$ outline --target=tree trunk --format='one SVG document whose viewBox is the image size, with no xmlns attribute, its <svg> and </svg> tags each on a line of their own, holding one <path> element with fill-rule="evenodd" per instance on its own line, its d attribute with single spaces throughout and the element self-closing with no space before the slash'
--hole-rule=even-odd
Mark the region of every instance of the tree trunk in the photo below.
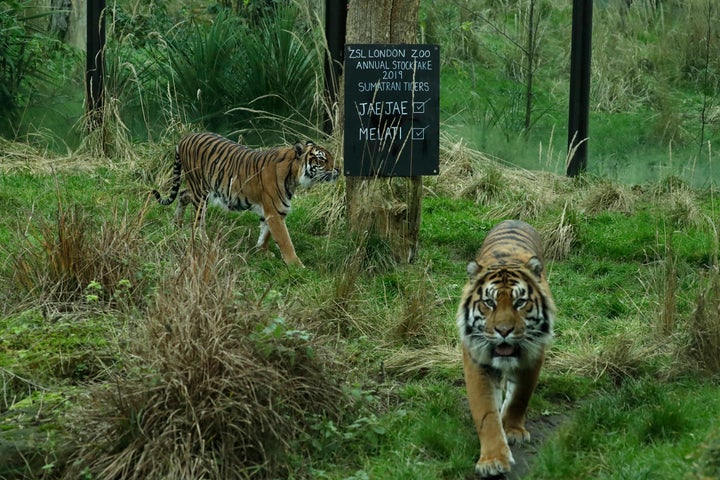
<svg viewBox="0 0 720 480">
<path fill-rule="evenodd" d="M 422 176 L 411 177 L 378 178 L 372 177 L 346 177 L 346 198 L 348 219 L 351 232 L 375 234 L 387 241 L 397 262 L 410 262 L 416 257 L 421 217 L 422 191 Z M 354 44 L 391 43 L 402 44 L 416 43 L 419 0 L 355 0 L 349 3 L 347 22 L 346 44 Z"/>
</svg>

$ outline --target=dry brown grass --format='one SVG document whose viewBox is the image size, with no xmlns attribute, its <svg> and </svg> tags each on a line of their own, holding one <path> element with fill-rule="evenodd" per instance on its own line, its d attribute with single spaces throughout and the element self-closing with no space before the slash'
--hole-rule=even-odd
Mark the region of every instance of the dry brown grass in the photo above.
<svg viewBox="0 0 720 480">
<path fill-rule="evenodd" d="M 438 344 L 420 349 L 415 349 L 406 347 L 393 350 L 384 363 L 384 367 L 386 372 L 396 378 L 404 380 L 408 380 L 420 378 L 430 373 L 435 372 L 452 369 L 460 370 L 462 363 L 462 356 L 459 346 L 441 345 Z"/>
<path fill-rule="evenodd" d="M 432 194 L 471 199 L 477 204 L 491 206 L 490 216 L 494 218 L 517 218 L 527 220 L 535 220 L 553 207 L 557 206 L 560 196 L 557 191 L 568 180 L 546 172 L 534 172 L 520 168 L 511 167 L 499 159 L 489 157 L 481 152 L 469 148 L 460 140 L 444 135 L 441 139 L 441 156 L 440 175 L 426 180 L 426 188 Z"/>
<path fill-rule="evenodd" d="M 109 166 L 108 159 L 86 154 L 80 154 L 73 152 L 63 155 L 59 155 L 46 149 L 42 150 L 25 143 L 14 142 L 0 137 L 0 157 L 2 161 L 0 165 L 0 173 L 12 173 L 19 172 L 39 174 L 49 174 L 55 172 L 71 170 L 86 171 L 92 171 L 101 166 Z"/>
<path fill-rule="evenodd" d="M 706 225 L 706 218 L 703 214 L 696 196 L 692 190 L 688 189 L 678 189 L 666 194 L 662 199 L 664 205 L 667 212 L 667 217 L 674 227 L 683 229 L 688 228 L 700 228 Z"/>
<path fill-rule="evenodd" d="M 625 186 L 609 182 L 600 182 L 592 187 L 586 198 L 582 201 L 582 206 L 587 214 L 594 215 L 605 212 L 618 212 L 630 215 L 633 211 L 636 198 L 631 189 Z"/>
<path fill-rule="evenodd" d="M 82 439 L 65 478 L 79 478 L 82 473 L 105 479 L 191 478 L 219 479 L 244 478 L 280 478 L 285 475 L 288 449 L 303 444 L 295 441 L 314 424 L 318 416 L 336 420 L 344 405 L 334 357 L 321 341 L 303 327 L 269 310 L 230 264 L 218 244 L 195 244 L 181 261 L 179 270 L 164 282 L 142 325 L 131 339 L 123 370 L 109 383 L 94 389 L 77 418 L 78 433 Z"/>
<path fill-rule="evenodd" d="M 577 229 L 577 214 L 566 204 L 560 217 L 554 222 L 539 227 L 539 232 L 543 240 L 544 246 L 544 255 L 547 260 L 563 260 L 567 257 L 577 242 L 577 238 L 578 234 Z"/>
<path fill-rule="evenodd" d="M 441 136 L 440 149 L 440 175 L 426 179 L 425 186 L 431 193 L 457 198 L 471 195 L 483 198 L 492 198 L 503 187 L 501 183 L 502 177 L 499 160 L 489 157 L 483 153 L 469 147 L 461 141 L 446 134 Z"/>
<path fill-rule="evenodd" d="M 483 171 L 472 175 L 470 179 L 459 193 L 457 197 L 472 199 L 477 205 L 488 205 L 495 202 L 503 202 L 508 200 L 508 188 L 504 181 L 502 172 L 497 166 L 491 165 L 487 165 Z"/>
<path fill-rule="evenodd" d="M 523 220 L 529 222 L 537 219 L 547 210 L 549 202 L 544 197 L 542 190 L 537 192 L 530 192 L 518 195 L 516 198 L 492 208 L 488 213 L 489 217 L 500 219 L 510 218 Z"/>
<path fill-rule="evenodd" d="M 683 328 L 686 342 L 680 345 L 680 357 L 685 358 L 698 369 L 714 374 L 720 373 L 720 271 L 716 265 L 704 274 L 699 292 L 695 302 L 695 308 L 687 321 L 687 325 Z"/>
<path fill-rule="evenodd" d="M 644 341 L 646 339 L 624 333 L 607 338 L 604 342 L 592 342 L 586 339 L 580 338 L 573 339 L 571 350 L 559 349 L 550 349 L 547 364 L 550 370 L 566 374 L 580 376 L 597 380 L 604 377 L 609 379 L 615 384 L 621 384 L 624 379 L 636 377 L 646 370 L 653 361 L 664 355 L 663 350 L 659 345 Z M 573 336 L 573 332 L 566 332 L 566 336 Z"/>
<path fill-rule="evenodd" d="M 41 304 L 47 309 L 71 309 L 82 303 L 97 303 L 113 306 L 142 305 L 148 278 L 140 275 L 146 257 L 147 245 L 141 230 L 145 222 L 146 206 L 138 212 L 130 213 L 126 207 L 113 206 L 111 218 L 101 222 L 95 220 L 91 212 L 77 205 L 66 206 L 59 196 L 56 219 L 29 218 L 26 225 L 20 225 L 15 233 L 20 249 L 8 253 L 11 269 L 6 280 L 12 284 L 15 294 L 34 304 Z"/>
<path fill-rule="evenodd" d="M 390 331 L 388 337 L 402 345 L 419 347 L 432 345 L 440 340 L 442 328 L 436 323 L 440 321 L 431 314 L 432 304 L 439 297 L 433 289 L 434 283 L 427 270 L 419 280 L 403 286 L 398 299 L 398 305 L 396 309 L 390 312 Z"/>
</svg>

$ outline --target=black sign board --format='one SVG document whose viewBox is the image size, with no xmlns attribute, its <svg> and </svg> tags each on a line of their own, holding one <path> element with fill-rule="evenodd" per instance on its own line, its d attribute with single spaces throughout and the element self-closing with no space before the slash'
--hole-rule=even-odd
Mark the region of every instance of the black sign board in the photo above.
<svg viewBox="0 0 720 480">
<path fill-rule="evenodd" d="M 439 103 L 440 69 L 439 46 L 423 44 L 346 44 L 344 73 L 345 91 L 344 171 L 346 176 L 408 176 L 437 175 L 439 171 Z"/>
</svg>

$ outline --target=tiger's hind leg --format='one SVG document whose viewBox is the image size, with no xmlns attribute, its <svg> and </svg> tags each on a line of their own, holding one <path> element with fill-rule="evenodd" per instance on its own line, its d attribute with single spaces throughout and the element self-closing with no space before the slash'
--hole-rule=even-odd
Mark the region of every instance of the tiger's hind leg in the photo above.
<svg viewBox="0 0 720 480">
<path fill-rule="evenodd" d="M 260 226 L 260 232 L 256 246 L 256 248 L 263 250 L 267 250 L 269 242 L 270 235 L 270 231 L 267 222 L 264 217 L 261 217 Z"/>
<path fill-rule="evenodd" d="M 203 240 L 207 241 L 208 239 L 206 228 L 206 224 L 207 206 L 208 202 L 207 197 L 195 205 L 195 211 L 193 223 L 193 235 L 197 232 Z"/>
<path fill-rule="evenodd" d="M 269 257 L 275 257 L 274 253 L 269 249 L 269 241 L 271 237 L 271 233 L 268 225 L 264 217 L 261 216 L 260 225 L 260 231 L 257 242 L 254 248 L 254 251 L 258 251 Z"/>
<path fill-rule="evenodd" d="M 191 198 L 190 194 L 188 190 L 184 190 L 180 193 L 174 216 L 174 223 L 178 228 L 182 227 L 184 214 L 186 208 L 189 203 L 191 203 Z"/>
</svg>

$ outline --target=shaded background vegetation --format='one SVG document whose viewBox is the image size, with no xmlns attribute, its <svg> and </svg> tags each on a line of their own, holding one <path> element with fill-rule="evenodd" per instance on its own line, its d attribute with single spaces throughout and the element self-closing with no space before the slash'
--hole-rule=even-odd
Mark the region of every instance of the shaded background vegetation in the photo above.
<svg viewBox="0 0 720 480">
<path fill-rule="evenodd" d="M 166 129 L 182 123 L 247 137 L 251 143 L 273 143 L 287 134 L 317 136 L 328 106 L 323 97 L 323 1 L 309 0 L 301 2 L 152 2 L 148 3 L 110 2 L 108 8 L 107 103 L 119 112 L 115 118 L 134 140 L 157 139 Z M 708 0 L 637 1 L 609 0 L 595 4 L 591 88 L 590 171 L 629 183 L 676 174 L 700 186 L 716 172 L 711 146 L 719 134 L 720 34 L 717 27 L 718 5 Z M 565 163 L 571 10 L 569 3 L 546 0 L 447 2 L 421 1 L 419 40 L 442 45 L 441 112 L 443 127 L 463 138 L 469 145 L 527 168 L 563 172 Z M 63 150 L 77 147 L 82 137 L 82 54 L 47 32 L 53 13 L 37 8 L 34 1 L 3 2 L 0 74 L 3 79 L 1 132 L 11 138 L 25 138 Z"/>
<path fill-rule="evenodd" d="M 532 20 L 529 0 L 421 1 L 420 41 L 441 43 L 441 175 L 425 179 L 420 253 L 412 265 L 396 265 L 381 238 L 346 235 L 343 181 L 297 196 L 287 223 L 305 270 L 287 269 L 278 258 L 252 253 L 258 218 L 208 211 L 208 240 L 171 226 L 172 211 L 158 207 L 147 193 L 168 180 L 171 148 L 183 132 L 207 127 L 260 146 L 310 135 L 339 155 L 340 138 L 322 136 L 319 129 L 328 107 L 321 93 L 323 59 L 321 2 L 111 2 L 109 16 L 106 128 L 88 135 L 83 130 L 83 52 L 66 44 L 61 32 L 47 29 L 53 16 L 28 0 L 0 1 L 0 74 L 4 75 L 0 143 L 0 280 L 0 458 L 0 478 L 467 478 L 477 457 L 477 440 L 467 408 L 453 319 L 468 262 L 495 221 L 511 217 L 533 222 L 546 242 L 552 286 L 559 308 L 557 336 L 530 410 L 532 434 L 551 418 L 563 425 L 539 450 L 530 478 L 712 478 L 717 475 L 720 348 L 716 166 L 712 147 L 718 136 L 718 8 L 712 0 L 596 1 L 589 175 L 571 180 L 555 173 L 564 171 L 570 11 L 566 1 L 536 1 Z M 538 34 L 528 43 L 528 24 Z"/>
</svg>

